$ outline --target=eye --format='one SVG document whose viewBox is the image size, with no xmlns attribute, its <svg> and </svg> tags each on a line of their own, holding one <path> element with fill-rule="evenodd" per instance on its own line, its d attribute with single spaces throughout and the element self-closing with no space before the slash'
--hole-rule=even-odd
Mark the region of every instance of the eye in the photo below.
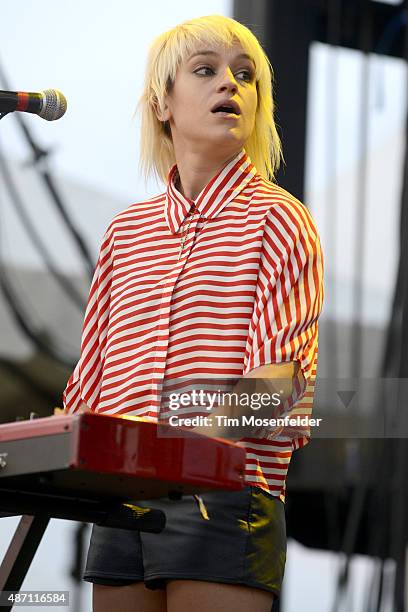
<svg viewBox="0 0 408 612">
<path fill-rule="evenodd" d="M 248 69 L 243 69 L 236 73 L 235 75 L 238 79 L 243 80 L 247 82 L 251 82 L 253 80 L 254 76 L 254 72 Z"/>
<path fill-rule="evenodd" d="M 194 73 L 199 75 L 200 76 L 209 76 L 215 73 L 212 67 L 208 66 L 202 66 L 194 70 Z"/>
</svg>

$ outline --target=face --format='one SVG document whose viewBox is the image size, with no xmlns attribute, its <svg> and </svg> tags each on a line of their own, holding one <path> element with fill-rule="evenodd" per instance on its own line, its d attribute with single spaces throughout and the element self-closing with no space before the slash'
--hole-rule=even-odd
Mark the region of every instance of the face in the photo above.
<svg viewBox="0 0 408 612">
<path fill-rule="evenodd" d="M 238 42 L 231 47 L 200 45 L 191 56 L 186 59 L 179 68 L 171 92 L 166 96 L 164 113 L 158 114 L 160 120 L 170 122 L 173 142 L 176 150 L 192 150 L 210 155 L 233 155 L 243 147 L 253 130 L 257 105 L 257 93 L 254 63 Z"/>
</svg>

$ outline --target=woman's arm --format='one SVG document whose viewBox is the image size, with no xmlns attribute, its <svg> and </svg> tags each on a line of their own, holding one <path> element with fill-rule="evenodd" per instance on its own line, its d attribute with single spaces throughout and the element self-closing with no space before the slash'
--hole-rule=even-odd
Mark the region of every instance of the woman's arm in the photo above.
<svg viewBox="0 0 408 612">
<path fill-rule="evenodd" d="M 300 366 L 298 362 L 287 362 L 276 364 L 266 364 L 253 369 L 239 379 L 238 383 L 227 393 L 240 395 L 241 394 L 252 395 L 267 394 L 270 398 L 274 394 L 279 394 L 279 405 L 265 405 L 254 410 L 242 402 L 240 406 L 234 401 L 220 406 L 216 406 L 207 415 L 212 417 L 212 426 L 196 426 L 193 431 L 213 437 L 234 437 L 250 436 L 251 428 L 247 426 L 237 426 L 229 429 L 224 419 L 215 417 L 238 418 L 240 423 L 243 415 L 249 416 L 253 415 L 258 418 L 275 418 L 279 416 L 286 401 L 291 397 L 294 390 L 294 381 L 298 376 Z M 276 427 L 276 435 L 281 431 L 283 427 Z M 257 379 L 249 384 L 247 379 Z"/>
</svg>

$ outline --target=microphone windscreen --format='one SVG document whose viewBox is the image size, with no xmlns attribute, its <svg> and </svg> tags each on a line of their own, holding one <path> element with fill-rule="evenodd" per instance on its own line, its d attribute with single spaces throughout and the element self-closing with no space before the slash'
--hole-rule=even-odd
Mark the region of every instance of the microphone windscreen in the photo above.
<svg viewBox="0 0 408 612">
<path fill-rule="evenodd" d="M 67 107 L 67 101 L 64 95 L 59 91 L 55 89 L 48 89 L 41 92 L 43 97 L 43 103 L 39 116 L 49 121 L 56 120 L 60 118 L 65 114 Z"/>
</svg>

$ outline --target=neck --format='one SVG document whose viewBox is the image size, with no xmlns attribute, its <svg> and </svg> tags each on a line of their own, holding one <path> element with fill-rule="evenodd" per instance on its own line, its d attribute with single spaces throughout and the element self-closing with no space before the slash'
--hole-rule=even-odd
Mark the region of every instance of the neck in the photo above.
<svg viewBox="0 0 408 612">
<path fill-rule="evenodd" d="M 191 200 L 195 200 L 201 191 L 216 174 L 230 161 L 237 155 L 239 151 L 235 151 L 232 155 L 224 156 L 217 158 L 210 158 L 200 153 L 192 153 L 176 155 L 176 160 L 180 181 L 178 188 L 183 195 Z"/>
</svg>

